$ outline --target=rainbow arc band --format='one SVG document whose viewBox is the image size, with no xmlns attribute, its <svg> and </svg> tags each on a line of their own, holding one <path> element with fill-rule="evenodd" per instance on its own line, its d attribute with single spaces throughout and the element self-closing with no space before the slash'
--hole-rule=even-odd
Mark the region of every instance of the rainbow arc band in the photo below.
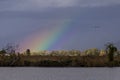
<svg viewBox="0 0 120 80">
<path fill-rule="evenodd" d="M 62 38 L 68 37 L 64 34 L 67 34 L 70 28 L 71 28 L 70 23 L 71 25 L 71 20 L 64 20 L 66 21 L 62 20 L 64 21 L 59 22 L 59 24 L 57 24 L 56 28 L 55 28 L 52 30 L 45 30 L 42 32 L 38 32 L 34 34 L 33 34 L 28 37 L 22 42 L 22 47 L 21 45 L 22 51 L 24 51 L 29 48 L 30 49 L 32 50 L 30 51 L 37 52 L 35 51 L 46 50 L 50 50 L 56 47 L 60 47 L 60 46 L 63 42 L 64 40 Z"/>
</svg>

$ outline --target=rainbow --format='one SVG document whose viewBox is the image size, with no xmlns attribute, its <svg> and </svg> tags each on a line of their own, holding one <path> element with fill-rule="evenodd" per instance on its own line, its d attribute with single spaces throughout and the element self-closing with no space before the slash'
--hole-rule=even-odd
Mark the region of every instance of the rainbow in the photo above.
<svg viewBox="0 0 120 80">
<path fill-rule="evenodd" d="M 57 26 L 55 28 L 51 29 L 47 30 L 49 29 L 42 30 L 42 32 L 40 31 L 38 31 L 29 36 L 23 40 L 22 44 L 20 45 L 23 45 L 19 47 L 23 48 L 20 50 L 25 51 L 27 49 L 31 49 L 31 51 L 32 51 L 36 52 L 34 51 L 47 50 L 51 50 L 55 48 L 61 49 L 63 42 L 64 44 L 67 39 L 68 41 L 68 36 L 67 34 L 71 35 L 70 34 L 69 30 L 73 28 L 69 25 L 71 25 L 71 20 L 62 20 L 64 21 L 55 22 L 58 24 L 53 26 Z"/>
</svg>

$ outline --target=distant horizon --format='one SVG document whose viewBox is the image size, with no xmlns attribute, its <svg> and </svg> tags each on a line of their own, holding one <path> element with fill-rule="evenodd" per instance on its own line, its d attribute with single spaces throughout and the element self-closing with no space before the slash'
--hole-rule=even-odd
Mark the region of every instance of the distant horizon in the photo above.
<svg viewBox="0 0 120 80">
<path fill-rule="evenodd" d="M 14 47 L 12 48 L 16 50 L 14 51 L 17 53 L 21 52 L 19 53 L 23 53 L 26 52 L 27 49 L 31 50 L 29 51 L 33 53 L 36 52 L 34 53 L 39 52 L 46 51 L 50 52 L 55 51 L 70 51 L 75 50 L 76 51 L 77 50 L 83 52 L 87 50 L 93 49 L 104 50 L 106 49 L 106 46 L 104 45 L 111 43 L 116 47 L 118 47 L 117 48 L 119 52 L 120 48 L 117 46 L 116 45 L 115 43 L 109 42 L 105 44 L 104 44 L 102 48 L 94 47 L 92 47 L 84 49 L 58 49 L 44 50 L 35 50 L 28 48 L 27 48 L 23 50 L 20 48 L 18 44 L 16 44 L 10 43 L 12 44 L 9 43 L 0 49 L 1 50 L 5 50 L 8 46 L 7 45 Z M 15 47 L 16 46 L 18 47 Z M 17 49 L 15 49 L 15 48 L 16 48 Z"/>
</svg>

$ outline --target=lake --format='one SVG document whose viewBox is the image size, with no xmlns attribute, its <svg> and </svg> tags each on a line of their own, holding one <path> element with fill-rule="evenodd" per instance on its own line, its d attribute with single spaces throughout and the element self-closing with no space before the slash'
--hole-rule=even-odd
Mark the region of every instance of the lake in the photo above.
<svg viewBox="0 0 120 80">
<path fill-rule="evenodd" d="M 0 80 L 119 80 L 120 78 L 120 68 L 31 68 L 33 67 L 28 68 L 24 67 L 25 68 L 21 67 L 23 68 L 16 67 L 18 68 L 2 68 L 1 66 L 0 71 Z"/>
</svg>

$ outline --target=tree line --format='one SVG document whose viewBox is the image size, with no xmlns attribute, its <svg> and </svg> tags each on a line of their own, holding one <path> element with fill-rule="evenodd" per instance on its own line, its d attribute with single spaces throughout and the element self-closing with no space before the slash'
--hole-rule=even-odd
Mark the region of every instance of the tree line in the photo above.
<svg viewBox="0 0 120 80">
<path fill-rule="evenodd" d="M 104 50 L 99 50 L 96 48 L 89 49 L 84 51 L 85 52 L 82 52 L 78 50 L 72 50 L 64 51 L 66 50 L 54 51 L 43 51 L 35 53 L 32 53 L 30 49 L 28 49 L 23 53 L 16 52 L 16 51 L 18 47 L 18 46 L 14 45 L 16 46 L 10 45 L 10 44 L 6 46 L 6 47 L 1 50 L 0 51 L 0 66 L 47 66 L 45 67 L 54 66 L 52 67 L 57 66 L 67 66 L 71 67 L 69 66 L 80 67 L 93 67 L 100 66 L 98 67 L 103 66 L 103 67 L 106 66 L 120 66 L 120 59 L 119 52 L 117 48 L 114 44 L 110 43 L 106 45 L 106 49 Z M 55 58 L 57 59 L 54 59 Z"/>
</svg>

